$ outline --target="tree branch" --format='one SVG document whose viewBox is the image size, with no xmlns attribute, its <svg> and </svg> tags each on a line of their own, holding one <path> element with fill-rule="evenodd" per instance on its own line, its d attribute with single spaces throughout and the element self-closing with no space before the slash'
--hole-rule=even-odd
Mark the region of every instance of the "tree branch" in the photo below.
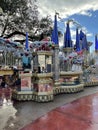
<svg viewBox="0 0 98 130">
<path fill-rule="evenodd" d="M 20 38 L 22 36 L 26 37 L 26 33 L 18 31 L 14 31 L 14 32 L 9 34 L 4 37 L 5 38 L 10 38 L 15 36 L 16 35 L 20 35 Z M 40 35 L 36 36 L 35 35 L 33 36 L 28 36 L 29 40 L 32 41 L 39 40 L 40 39 Z M 21 40 L 14 40 L 22 43 L 26 40 L 25 39 Z"/>
</svg>

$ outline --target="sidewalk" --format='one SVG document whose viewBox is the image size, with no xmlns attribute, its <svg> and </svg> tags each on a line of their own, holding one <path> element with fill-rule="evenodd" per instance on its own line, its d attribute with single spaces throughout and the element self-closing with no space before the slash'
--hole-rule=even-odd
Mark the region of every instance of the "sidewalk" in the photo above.
<svg viewBox="0 0 98 130">
<path fill-rule="evenodd" d="M 97 94 L 95 94 L 92 93 L 97 93 L 98 91 L 98 87 L 87 87 L 89 88 L 85 88 L 83 92 L 76 93 L 72 94 L 62 94 L 55 96 L 55 98 L 53 102 L 43 103 L 37 103 L 32 101 L 28 102 L 16 102 L 14 106 L 17 111 L 16 116 L 17 117 L 13 120 L 9 120 L 7 124 L 5 125 L 5 129 L 3 130 L 21 130 L 19 129 L 26 130 L 33 130 L 34 127 L 34 130 L 48 130 L 48 126 L 49 128 L 49 130 L 58 130 L 56 129 L 65 130 L 71 130 L 71 129 L 75 130 L 98 130 L 96 116 L 98 108 L 98 101 Z M 10 123 L 14 123 L 13 127 L 10 127 Z M 64 129 L 63 126 L 65 127 L 70 126 L 70 128 L 68 128 Z M 76 124 L 74 129 L 72 128 L 74 127 L 73 123 Z M 93 129 L 89 128 L 88 126 L 92 126 Z M 90 95 L 91 94 L 93 94 L 91 97 L 86 95 Z M 78 128 L 78 124 L 80 124 L 79 127 L 80 125 L 79 129 Z M 29 127 L 25 127 L 27 124 L 28 126 Z M 79 100 L 75 101 L 73 101 L 77 99 Z M 68 126 L 64 126 L 64 124 L 66 125 Z M 89 117 L 93 116 L 92 117 L 92 118 Z M 65 123 L 66 121 L 67 123 L 67 124 Z M 31 125 L 28 125 L 29 123 Z M 85 127 L 84 128 L 84 129 L 81 128 Z M 83 96 L 88 96 L 85 97 Z M 92 111 L 95 110 L 97 111 Z M 46 113 L 49 112 L 48 114 Z M 24 129 L 21 128 L 23 128 L 24 126 Z M 62 128 L 61 126 L 62 124 Z M 58 129 L 57 127 L 58 125 Z M 86 128 L 88 127 L 88 129 Z M 81 98 L 82 97 L 84 98 Z M 71 102 L 73 103 L 70 103 Z M 67 104 L 68 103 L 70 104 Z M 84 106 L 86 107 L 83 107 Z M 71 109 L 72 108 L 74 109 Z M 81 112 L 83 113 L 80 113 Z M 97 116 L 98 118 L 98 115 Z M 40 117 L 42 118 L 39 118 Z M 37 119 L 38 118 L 40 119 Z"/>
<path fill-rule="evenodd" d="M 98 92 L 95 94 L 94 94 L 81 98 L 70 103 L 64 105 L 53 110 L 36 120 L 32 123 L 20 130 L 98 130 Z"/>
</svg>

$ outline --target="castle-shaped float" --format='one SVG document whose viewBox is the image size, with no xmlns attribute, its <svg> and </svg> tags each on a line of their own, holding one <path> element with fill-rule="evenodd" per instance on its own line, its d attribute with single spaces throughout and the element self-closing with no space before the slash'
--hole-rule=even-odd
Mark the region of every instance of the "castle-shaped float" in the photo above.
<svg viewBox="0 0 98 130">
<path fill-rule="evenodd" d="M 85 81 L 83 78 L 85 74 L 84 72 L 90 65 L 89 60 L 88 62 L 89 49 L 91 45 L 91 43 L 87 41 L 86 36 L 82 31 L 81 29 L 80 34 L 79 36 L 78 31 L 78 29 L 76 29 L 76 45 L 74 48 L 71 38 L 70 30 L 69 25 L 69 21 L 67 22 L 66 31 L 64 35 L 64 45 L 61 51 L 60 49 L 58 40 L 57 21 L 57 17 L 55 14 L 54 29 L 52 33 L 52 40 L 45 38 L 41 41 L 37 41 L 31 45 L 32 58 L 31 63 L 31 71 L 27 72 L 26 73 L 26 69 L 24 72 L 20 72 L 21 83 L 21 87 L 20 91 L 15 90 L 13 94 L 13 98 L 17 100 L 33 100 L 38 102 L 42 102 L 53 101 L 54 97 L 56 94 L 65 93 L 75 93 L 81 91 L 83 91 L 85 86 L 91 86 L 96 85 L 98 84 L 97 80 L 95 81 L 91 80 L 87 82 L 87 79 L 85 83 Z"/>
<path fill-rule="evenodd" d="M 95 73 L 91 72 L 95 66 L 94 63 L 90 63 L 92 59 L 90 61 L 89 57 L 90 53 L 89 54 L 89 49 L 91 45 L 91 42 L 87 42 L 86 36 L 81 30 L 79 35 L 78 29 L 76 29 L 76 43 L 74 47 L 71 38 L 70 30 L 69 25 L 69 21 L 67 22 L 66 31 L 64 35 L 64 45 L 62 49 L 60 49 L 59 44 L 58 36 L 57 23 L 57 15 L 55 15 L 54 26 L 54 31 L 53 29 L 51 40 L 48 36 L 41 40 L 43 41 L 38 41 L 31 43 L 28 48 L 28 44 L 26 45 L 27 49 L 26 51 L 19 51 L 21 52 L 21 56 L 16 59 L 15 63 L 17 66 L 17 68 L 15 68 L 20 79 L 20 84 L 19 86 L 15 85 L 17 87 L 13 90 L 12 97 L 12 98 L 19 101 L 30 100 L 36 101 L 39 102 L 44 102 L 53 101 L 56 94 L 67 93 L 74 93 L 78 92 L 83 91 L 85 86 L 91 86 L 98 85 L 98 81 L 93 79 L 98 76 L 95 76 Z M 92 78 L 91 80 L 87 79 L 90 73 L 92 73 Z M 97 39 L 96 48 L 96 54 L 97 56 L 98 45 L 98 41 Z M 90 66 L 93 65 L 93 67 Z"/>
</svg>

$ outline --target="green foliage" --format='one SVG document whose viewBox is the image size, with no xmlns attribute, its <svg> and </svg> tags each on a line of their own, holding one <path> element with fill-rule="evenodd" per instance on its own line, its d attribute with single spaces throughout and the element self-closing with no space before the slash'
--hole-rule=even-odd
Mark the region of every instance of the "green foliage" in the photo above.
<svg viewBox="0 0 98 130">
<path fill-rule="evenodd" d="M 0 0 L 0 7 L 1 7 L 3 11 L 3 15 L 1 16 L 0 17 L 0 28 L 1 32 L 0 36 L 7 38 L 10 38 L 18 34 L 19 35 L 25 36 L 25 33 L 28 32 L 29 34 L 29 39 L 33 40 L 33 41 L 38 39 L 39 41 L 41 33 L 47 33 L 49 35 L 51 34 L 52 26 L 52 21 L 48 15 L 40 20 L 39 21 L 39 16 L 38 7 L 36 3 L 38 1 L 34 0 Z"/>
<path fill-rule="evenodd" d="M 19 11 L 20 7 L 24 9 L 25 11 L 26 7 L 26 3 L 27 4 L 25 0 L 1 0 L 0 5 L 0 7 L 2 7 L 4 13 L 8 13 L 9 11 L 9 15 L 12 15 L 18 12 L 16 11 Z"/>
<path fill-rule="evenodd" d="M 5 36 L 9 33 L 13 33 L 12 32 L 17 30 L 18 31 L 23 31 L 23 32 L 25 31 L 24 28 L 27 28 L 27 24 L 31 23 L 30 22 L 30 14 L 29 16 L 30 12 L 29 11 L 28 12 L 29 8 L 27 5 L 27 1 L 25 0 L 1 0 L 0 4 L 0 8 L 1 7 L 3 11 L 2 20 L 0 21 L 1 25 L 0 23 L 1 27 L 0 27 L 2 31 L 2 32 L 1 36 Z"/>
</svg>

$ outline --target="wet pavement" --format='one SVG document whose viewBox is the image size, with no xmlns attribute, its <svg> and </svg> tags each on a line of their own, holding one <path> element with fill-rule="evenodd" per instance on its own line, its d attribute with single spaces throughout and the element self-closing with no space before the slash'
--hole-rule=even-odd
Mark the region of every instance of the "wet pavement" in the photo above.
<svg viewBox="0 0 98 130">
<path fill-rule="evenodd" d="M 86 97 L 81 97 L 83 98 L 74 101 L 70 103 L 64 105 L 53 110 L 36 120 L 34 122 L 20 130 L 73 130 L 98 130 L 98 93 L 95 94 L 91 95 L 90 95 Z"/>
<path fill-rule="evenodd" d="M 98 130 L 98 118 L 97 120 L 98 114 L 98 87 L 87 87 L 89 88 L 85 88 L 85 89 L 83 92 L 71 94 L 62 94 L 55 96 L 55 98 L 53 102 L 43 103 L 39 103 L 31 101 L 25 102 L 14 102 L 14 109 L 17 110 L 16 114 L 13 118 L 12 114 L 7 121 L 6 120 L 5 127 L 2 129 L 5 130 L 21 130 L 19 129 L 26 130 L 50 130 L 72 130 L 70 129 L 77 130 Z M 2 124 L 1 121 L 0 124 Z"/>
<path fill-rule="evenodd" d="M 0 105 L 0 130 L 5 130 L 2 128 L 4 128 L 7 122 L 10 118 L 13 118 L 14 120 L 15 116 L 16 111 L 17 112 L 15 108 L 14 109 L 13 105 L 7 105 L 5 106 L 5 105 L 1 107 Z M 10 122 L 9 126 L 13 126 L 12 122 Z"/>
</svg>

